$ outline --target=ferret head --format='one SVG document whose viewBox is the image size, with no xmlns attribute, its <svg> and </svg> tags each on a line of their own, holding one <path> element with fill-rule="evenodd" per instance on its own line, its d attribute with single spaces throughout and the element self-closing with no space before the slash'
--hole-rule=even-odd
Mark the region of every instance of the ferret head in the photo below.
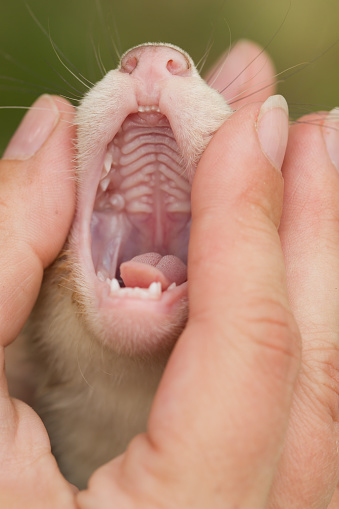
<svg viewBox="0 0 339 509">
<path fill-rule="evenodd" d="M 231 110 L 221 95 L 206 84 L 199 75 L 190 57 L 178 47 L 162 44 L 146 44 L 132 49 L 123 55 L 118 68 L 111 71 L 85 95 L 77 111 L 77 208 L 64 260 L 70 277 L 67 283 L 81 319 L 95 340 L 119 353 L 146 356 L 170 351 L 187 320 L 187 256 L 191 218 L 190 209 L 190 190 L 197 164 L 211 137 L 230 114 Z"/>
</svg>

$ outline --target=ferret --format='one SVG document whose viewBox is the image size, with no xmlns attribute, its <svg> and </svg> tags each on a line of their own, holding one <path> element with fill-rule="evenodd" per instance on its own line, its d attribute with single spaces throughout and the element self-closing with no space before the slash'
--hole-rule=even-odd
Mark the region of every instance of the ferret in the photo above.
<svg viewBox="0 0 339 509">
<path fill-rule="evenodd" d="M 124 54 L 117 69 L 111 71 L 86 94 L 77 109 L 76 121 L 77 129 L 77 203 L 75 216 L 66 244 L 54 264 L 46 271 L 39 297 L 21 338 L 34 371 L 34 406 L 47 428 L 53 451 L 62 472 L 71 483 L 82 489 L 95 469 L 123 452 L 132 437 L 145 430 L 152 400 L 168 358 L 186 323 L 188 312 L 187 287 L 187 253 L 190 229 L 190 191 L 197 164 L 212 136 L 233 112 L 223 97 L 201 78 L 190 56 L 178 47 L 168 44 L 149 43 L 132 48 Z"/>
</svg>

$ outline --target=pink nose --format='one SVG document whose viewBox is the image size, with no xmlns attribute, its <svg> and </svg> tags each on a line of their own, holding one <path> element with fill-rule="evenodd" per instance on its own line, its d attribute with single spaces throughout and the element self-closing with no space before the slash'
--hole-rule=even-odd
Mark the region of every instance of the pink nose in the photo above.
<svg viewBox="0 0 339 509">
<path fill-rule="evenodd" d="M 191 64 L 184 54 L 178 50 L 167 46 L 155 45 L 145 45 L 130 50 L 123 58 L 121 62 L 120 71 L 125 73 L 132 74 L 134 77 L 144 79 L 144 78 L 160 80 L 170 77 L 170 75 L 183 76 L 192 76 Z"/>
</svg>

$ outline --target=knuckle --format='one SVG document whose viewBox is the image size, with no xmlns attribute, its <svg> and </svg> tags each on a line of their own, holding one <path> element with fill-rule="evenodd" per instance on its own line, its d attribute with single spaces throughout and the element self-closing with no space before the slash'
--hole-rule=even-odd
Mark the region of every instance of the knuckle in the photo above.
<svg viewBox="0 0 339 509">
<path fill-rule="evenodd" d="M 247 188 L 238 198 L 241 203 L 241 207 L 247 212 L 243 215 L 246 217 L 251 218 L 251 224 L 254 218 L 259 226 L 261 222 L 265 223 L 268 220 L 276 226 L 279 224 L 282 211 L 282 205 L 283 191 L 282 176 L 276 171 L 271 172 L 263 182 L 250 182 Z"/>
<path fill-rule="evenodd" d="M 261 361 L 261 365 L 264 363 L 274 375 L 284 379 L 291 373 L 293 380 L 299 364 L 301 348 L 300 349 L 301 341 L 300 334 L 295 320 L 290 310 L 281 303 L 273 300 L 261 299 L 256 298 L 255 301 L 247 306 L 247 319 L 242 322 L 246 324 L 246 334 L 252 344 L 258 347 L 257 351 Z"/>
<path fill-rule="evenodd" d="M 333 422 L 339 423 L 339 354 L 338 337 L 334 340 L 318 340 L 314 346 L 303 353 L 303 363 L 304 367 L 303 372 L 309 381 L 311 387 L 310 396 L 313 402 L 318 402 L 321 406 L 331 418 Z"/>
</svg>

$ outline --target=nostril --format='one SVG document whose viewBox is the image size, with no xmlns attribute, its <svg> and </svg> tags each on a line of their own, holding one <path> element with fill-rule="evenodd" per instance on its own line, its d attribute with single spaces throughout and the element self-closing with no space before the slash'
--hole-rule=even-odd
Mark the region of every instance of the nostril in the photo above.
<svg viewBox="0 0 339 509">
<path fill-rule="evenodd" d="M 138 59 L 134 56 L 130 56 L 126 55 L 126 56 L 122 61 L 120 71 L 126 73 L 131 74 L 137 66 L 138 64 Z"/>
<path fill-rule="evenodd" d="M 188 71 L 189 66 L 187 61 L 182 59 L 169 59 L 166 66 L 169 72 L 174 75 L 181 75 Z"/>
</svg>

